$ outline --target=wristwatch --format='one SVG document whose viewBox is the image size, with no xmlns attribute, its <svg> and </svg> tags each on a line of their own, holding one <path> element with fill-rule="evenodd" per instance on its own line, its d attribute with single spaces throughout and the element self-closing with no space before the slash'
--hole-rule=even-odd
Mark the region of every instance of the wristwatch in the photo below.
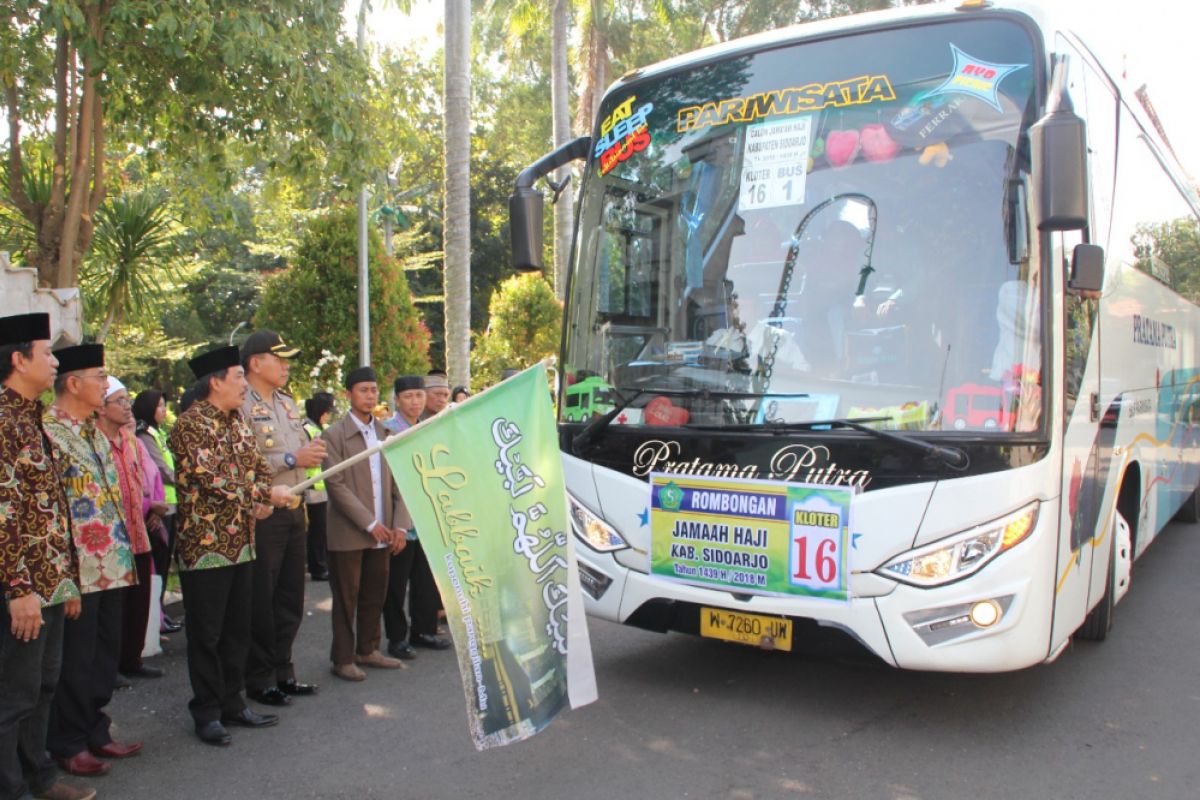
<svg viewBox="0 0 1200 800">
<path fill-rule="evenodd" d="M 283 456 L 283 462 L 288 469 L 292 469 L 296 468 L 297 463 L 295 455 L 287 451 Z"/>
</svg>

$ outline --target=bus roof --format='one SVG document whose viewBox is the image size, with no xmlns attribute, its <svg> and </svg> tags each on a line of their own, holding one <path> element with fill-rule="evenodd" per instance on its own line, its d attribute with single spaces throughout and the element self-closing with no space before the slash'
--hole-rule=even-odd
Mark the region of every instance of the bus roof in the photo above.
<svg viewBox="0 0 1200 800">
<path fill-rule="evenodd" d="M 1134 89 L 1118 74 L 1114 74 L 1087 45 L 1086 41 L 1065 26 L 1062 15 L 1035 3 L 1018 0 L 960 0 L 960 2 L 947 2 L 874 11 L 802 23 L 717 44 L 667 59 L 626 73 L 611 84 L 605 94 L 623 90 L 628 83 L 665 75 L 678 69 L 783 45 L 789 45 L 855 31 L 873 30 L 918 21 L 934 21 L 997 13 L 1024 16 L 1043 32 L 1065 32 L 1072 42 L 1090 55 L 1110 79 L 1118 95 L 1132 112 L 1142 129 L 1158 151 L 1170 164 L 1177 181 L 1193 199 L 1197 195 L 1185 171 L 1136 96 Z"/>
<path fill-rule="evenodd" d="M 659 76 L 683 67 L 782 45 L 788 45 L 854 31 L 892 27 L 898 23 L 943 20 L 958 16 L 1002 12 L 1024 14 L 1042 29 L 1051 28 L 1047 12 L 1040 6 L 1019 0 L 996 2 L 987 0 L 979 6 L 969 2 L 939 3 L 883 10 L 812 21 L 760 33 L 716 44 L 632 70 L 612 83 L 606 93 L 616 90 L 629 81 Z"/>
</svg>

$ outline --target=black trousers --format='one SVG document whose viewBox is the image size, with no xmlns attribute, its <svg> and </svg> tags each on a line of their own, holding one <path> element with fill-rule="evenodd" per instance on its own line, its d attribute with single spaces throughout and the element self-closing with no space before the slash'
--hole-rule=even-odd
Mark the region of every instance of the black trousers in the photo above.
<svg viewBox="0 0 1200 800">
<path fill-rule="evenodd" d="M 121 639 L 118 667 L 121 672 L 135 672 L 143 666 L 142 653 L 144 648 L 151 603 L 152 552 L 134 555 L 138 584 L 119 590 L 124 594 Z"/>
<path fill-rule="evenodd" d="M 187 704 L 197 725 L 216 720 L 222 716 L 236 714 L 246 707 L 242 692 L 244 685 L 244 667 L 250 643 L 253 562 L 247 562 L 233 566 L 180 571 L 180 579 L 184 602 L 189 676 L 194 696 Z"/>
<path fill-rule="evenodd" d="M 160 593 L 160 598 L 165 591 L 166 583 L 175 549 L 175 526 L 176 516 L 173 512 L 162 519 L 167 535 L 166 541 L 162 540 L 155 536 L 150 537 L 155 574 L 162 576 L 163 587 Z"/>
<path fill-rule="evenodd" d="M 251 620 L 251 645 L 245 673 L 246 689 L 254 691 L 261 691 L 293 678 L 292 647 L 303 617 L 306 553 L 306 531 L 303 508 L 290 509 L 276 509 L 272 515 L 256 523 L 256 557 L 253 568 L 253 596 Z"/>
<path fill-rule="evenodd" d="M 308 517 L 307 538 L 307 561 L 309 575 L 316 576 L 328 573 L 326 528 L 327 502 L 306 504 Z"/>
<path fill-rule="evenodd" d="M 104 710 L 111 700 L 115 686 L 121 642 L 124 592 L 121 588 L 83 594 L 80 617 L 75 620 L 66 620 L 64 627 L 61 673 L 51 709 L 47 746 L 52 757 L 69 758 L 89 747 L 99 747 L 111 742 L 110 728 L 111 720 Z"/>
<path fill-rule="evenodd" d="M 0 800 L 12 800 L 48 790 L 55 783 L 57 770 L 46 751 L 47 730 L 51 706 L 60 673 L 65 609 L 61 604 L 42 609 L 43 625 L 37 638 L 27 643 L 13 637 L 7 603 L 0 603 Z"/>
<path fill-rule="evenodd" d="M 435 635 L 437 630 L 437 612 L 440 606 L 440 598 L 426 557 L 419 540 L 409 542 L 400 554 L 392 556 L 389 571 L 387 596 L 383 612 L 386 634 L 389 642 L 397 642 L 420 635 Z M 408 602 L 408 615 L 404 614 L 406 595 Z"/>
</svg>

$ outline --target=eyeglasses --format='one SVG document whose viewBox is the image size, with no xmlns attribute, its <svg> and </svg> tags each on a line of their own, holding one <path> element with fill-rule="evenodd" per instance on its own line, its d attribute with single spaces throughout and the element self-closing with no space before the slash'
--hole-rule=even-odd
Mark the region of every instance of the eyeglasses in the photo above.
<svg viewBox="0 0 1200 800">
<path fill-rule="evenodd" d="M 97 374 L 83 375 L 76 376 L 82 379 L 92 379 L 101 380 L 107 382 L 109 377 L 106 373 L 102 373 Z"/>
<path fill-rule="evenodd" d="M 105 399 L 105 404 L 114 404 L 126 407 L 130 407 L 132 402 L 128 396 Z"/>
</svg>

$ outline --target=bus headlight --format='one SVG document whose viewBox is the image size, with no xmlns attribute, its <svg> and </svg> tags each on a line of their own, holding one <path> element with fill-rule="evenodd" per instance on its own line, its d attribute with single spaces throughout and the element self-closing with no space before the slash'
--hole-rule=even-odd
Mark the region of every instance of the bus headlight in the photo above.
<svg viewBox="0 0 1200 800">
<path fill-rule="evenodd" d="M 956 535 L 908 552 L 887 563 L 878 570 L 881 575 L 917 586 L 937 586 L 958 580 L 976 572 L 1000 554 L 1016 545 L 1031 533 L 1036 524 L 1039 504 L 1035 502 L 1012 514 Z"/>
<path fill-rule="evenodd" d="M 568 493 L 568 500 L 571 525 L 576 536 L 589 547 L 600 552 L 610 552 L 630 547 L 617 531 L 588 509 Z"/>
</svg>

